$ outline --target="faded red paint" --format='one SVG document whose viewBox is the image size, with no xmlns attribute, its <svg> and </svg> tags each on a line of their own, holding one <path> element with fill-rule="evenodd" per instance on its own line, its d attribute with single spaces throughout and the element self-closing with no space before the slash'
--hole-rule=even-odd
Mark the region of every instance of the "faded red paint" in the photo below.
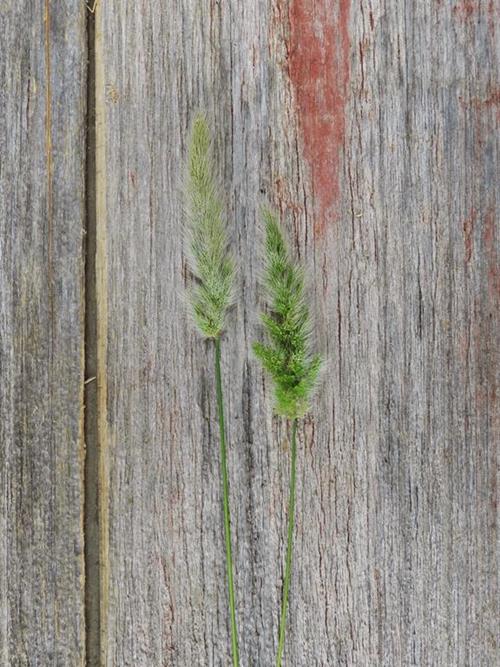
<svg viewBox="0 0 500 667">
<path fill-rule="evenodd" d="M 490 0 L 487 6 L 486 6 L 478 0 L 462 0 L 456 3 L 452 8 L 452 13 L 455 17 L 467 20 L 485 13 L 490 18 L 500 13 L 500 9 L 495 4 L 494 0 Z"/>
<path fill-rule="evenodd" d="M 466 0 L 458 3 L 452 8 L 452 13 L 456 16 L 465 19 L 469 18 L 479 11 L 479 3 L 470 0 Z"/>
<path fill-rule="evenodd" d="M 483 111 L 489 109 L 496 109 L 496 121 L 500 123 L 500 88 L 497 87 L 492 89 L 486 98 L 482 99 L 475 98 L 472 100 L 472 104 L 473 108 L 479 111 Z"/>
<path fill-rule="evenodd" d="M 483 108 L 496 107 L 500 105 L 500 88 L 496 88 L 491 91 L 490 95 L 482 102 Z"/>
<path fill-rule="evenodd" d="M 294 88 L 305 157 L 310 167 L 316 210 L 316 231 L 321 233 L 328 222 L 336 219 L 339 214 L 341 152 L 345 137 L 345 111 L 350 71 L 350 41 L 348 28 L 350 9 L 350 0 L 292 0 L 289 10 L 288 71 Z"/>
<path fill-rule="evenodd" d="M 465 260 L 468 263 L 471 259 L 473 247 L 473 234 L 474 226 L 476 218 L 476 213 L 474 209 L 472 209 L 470 215 L 464 221 L 463 226 L 464 238 Z"/>
<path fill-rule="evenodd" d="M 483 232 L 483 239 L 485 247 L 488 253 L 494 248 L 494 243 L 495 229 L 493 209 L 489 207 L 485 215 L 485 218 Z"/>
<path fill-rule="evenodd" d="M 482 18 L 486 18 L 490 35 L 494 40 L 496 36 L 496 24 L 500 15 L 500 6 L 497 0 L 489 0 L 487 6 L 482 0 L 462 0 L 453 5 L 451 10 L 452 15 L 455 19 L 464 23 L 474 24 L 473 23 L 481 20 Z M 440 7 L 444 6 L 442 0 L 437 0 Z"/>
<path fill-rule="evenodd" d="M 492 301 L 496 301 L 500 296 L 500 270 L 495 239 L 496 226 L 495 221 L 495 216 L 493 208 L 489 208 L 485 215 L 483 231 L 483 241 L 487 262 L 488 272 L 487 276 L 489 292 Z"/>
<path fill-rule="evenodd" d="M 476 22 L 486 19 L 490 36 L 494 41 L 496 38 L 496 29 L 497 23 L 500 17 L 500 6 L 497 0 L 489 0 L 488 5 L 483 2 L 468 0 L 458 3 L 452 10 L 453 15 L 464 23 L 468 23 L 472 25 Z"/>
<path fill-rule="evenodd" d="M 485 92 L 484 96 L 480 97 L 476 96 L 469 99 L 459 98 L 459 102 L 462 109 L 470 114 L 474 127 L 475 140 L 474 145 L 474 158 L 479 161 L 484 160 L 484 151 L 485 145 L 490 139 L 492 131 L 496 126 L 500 124 L 500 88 L 497 86 L 492 86 Z"/>
</svg>

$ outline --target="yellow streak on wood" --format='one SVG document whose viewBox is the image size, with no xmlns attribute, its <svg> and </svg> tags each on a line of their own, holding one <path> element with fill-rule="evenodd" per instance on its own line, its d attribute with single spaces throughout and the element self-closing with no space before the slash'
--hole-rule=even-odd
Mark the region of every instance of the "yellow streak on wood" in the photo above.
<svg viewBox="0 0 500 667">
<path fill-rule="evenodd" d="M 96 299 L 97 321 L 97 422 L 98 454 L 98 489 L 100 544 L 99 560 L 100 564 L 100 639 L 101 665 L 107 665 L 108 604 L 109 588 L 109 482 L 107 403 L 107 261 L 106 238 L 106 186 L 105 123 L 105 84 L 104 63 L 100 7 L 96 6 L 95 35 L 96 136 L 96 151 L 95 160 L 97 177 L 96 182 Z"/>
</svg>

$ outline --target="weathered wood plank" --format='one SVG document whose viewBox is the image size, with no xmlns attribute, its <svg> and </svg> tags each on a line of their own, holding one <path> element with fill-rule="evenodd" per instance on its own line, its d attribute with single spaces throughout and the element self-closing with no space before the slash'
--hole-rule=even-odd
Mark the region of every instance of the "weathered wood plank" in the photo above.
<svg viewBox="0 0 500 667">
<path fill-rule="evenodd" d="M 4 665 L 83 665 L 84 651 L 82 494 L 83 454 L 83 259 L 84 197 L 86 66 L 85 7 L 82 2 L 53 3 L 40 1 L 4 2 L 0 11 L 1 52 L 0 71 L 0 327 L 0 664 Z"/>
<path fill-rule="evenodd" d="M 286 656 L 289 665 L 492 665 L 496 656 L 496 486 L 494 450 L 498 424 L 496 389 L 498 282 L 496 221 L 498 213 L 498 56 L 493 3 L 304 0 L 208 3 L 180 0 L 168 6 L 141 2 L 122 7 L 101 2 L 97 16 L 102 58 L 106 205 L 100 216 L 107 284 L 106 346 L 109 489 L 109 601 L 104 651 L 110 665 L 229 665 L 226 601 L 211 349 L 196 337 L 184 316 L 180 186 L 188 123 L 197 107 L 206 108 L 212 121 L 241 270 L 238 300 L 224 341 L 237 587 L 243 664 L 271 665 L 277 639 L 289 459 L 285 428 L 271 416 L 271 395 L 250 352 L 250 342 L 258 336 L 259 204 L 267 198 L 283 212 L 297 249 L 313 275 L 311 294 L 317 317 L 317 338 L 330 363 L 314 414 L 302 425 L 296 555 Z"/>
</svg>

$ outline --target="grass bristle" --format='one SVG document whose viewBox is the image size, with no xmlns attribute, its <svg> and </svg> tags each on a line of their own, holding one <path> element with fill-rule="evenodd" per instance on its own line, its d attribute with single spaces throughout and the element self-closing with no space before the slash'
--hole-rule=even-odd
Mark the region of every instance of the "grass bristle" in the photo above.
<svg viewBox="0 0 500 667">
<path fill-rule="evenodd" d="M 185 192 L 185 202 L 187 226 L 186 232 L 189 266 L 194 278 L 194 283 L 189 293 L 189 300 L 194 321 L 201 334 L 209 338 L 218 338 L 224 329 L 227 311 L 231 304 L 235 272 L 233 260 L 228 250 L 228 236 L 223 211 L 223 205 L 215 175 L 216 171 L 213 158 L 210 133 L 206 119 L 202 114 L 198 114 L 193 121 L 190 137 Z"/>
<path fill-rule="evenodd" d="M 275 398 L 275 408 L 277 413 L 292 419 L 304 415 L 310 408 L 310 401 L 318 380 L 322 365 L 321 355 L 312 353 L 311 346 L 312 321 L 305 299 L 305 278 L 303 268 L 291 259 L 289 250 L 277 218 L 273 212 L 265 209 L 264 216 L 266 227 L 264 283 L 269 299 L 269 311 L 261 316 L 269 340 L 269 344 L 255 343 L 253 348 L 256 355 L 274 382 Z"/>
</svg>

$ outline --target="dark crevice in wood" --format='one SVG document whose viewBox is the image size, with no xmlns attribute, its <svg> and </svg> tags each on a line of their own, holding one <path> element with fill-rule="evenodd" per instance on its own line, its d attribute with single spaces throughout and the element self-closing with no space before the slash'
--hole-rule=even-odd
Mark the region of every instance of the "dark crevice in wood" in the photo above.
<svg viewBox="0 0 500 667">
<path fill-rule="evenodd" d="M 98 667 L 100 663 L 100 572 L 98 465 L 98 418 L 97 375 L 97 301 L 96 278 L 96 107 L 95 80 L 95 15 L 88 11 L 87 24 L 88 54 L 87 87 L 87 128 L 86 161 L 85 282 L 85 376 L 87 380 L 85 387 L 85 416 L 84 423 L 86 450 L 85 465 L 85 483 L 84 520 L 85 542 L 85 612 L 86 634 L 86 666 Z"/>
</svg>

